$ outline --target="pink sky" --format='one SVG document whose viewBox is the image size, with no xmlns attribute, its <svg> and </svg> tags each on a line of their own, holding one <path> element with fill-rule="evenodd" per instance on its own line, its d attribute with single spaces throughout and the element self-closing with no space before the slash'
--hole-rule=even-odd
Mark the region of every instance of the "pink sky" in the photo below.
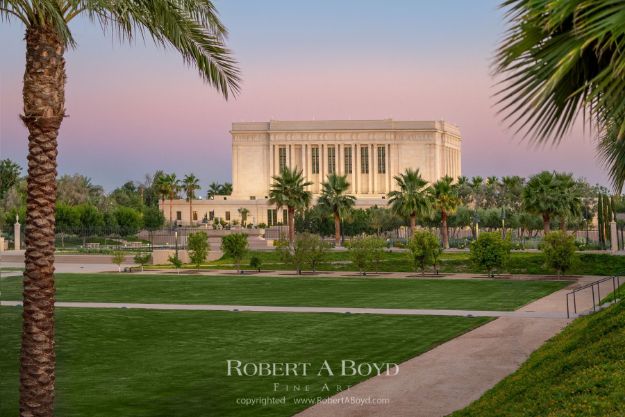
<svg viewBox="0 0 625 417">
<path fill-rule="evenodd" d="M 230 43 L 241 66 L 244 80 L 240 97 L 227 103 L 212 89 L 201 82 L 194 70 L 185 67 L 175 53 L 148 45 L 117 45 L 84 20 L 73 26 L 79 49 L 68 53 L 67 111 L 70 116 L 63 124 L 60 139 L 59 173 L 82 173 L 109 189 L 158 169 L 176 172 L 180 176 L 192 171 L 201 178 L 204 189 L 209 182 L 230 180 L 230 137 L 228 131 L 232 122 L 277 119 L 445 119 L 460 126 L 463 136 L 463 175 L 529 175 L 544 169 L 565 170 L 607 185 L 606 174 L 595 157 L 593 140 L 577 129 L 556 149 L 547 147 L 537 151 L 513 136 L 495 113 L 489 61 L 503 29 L 502 16 L 495 1 L 468 2 L 459 0 L 444 0 L 435 4 L 396 0 L 389 3 L 391 7 L 372 1 L 319 2 L 313 5 L 296 2 L 268 1 L 262 7 L 250 0 L 216 3 L 231 34 Z M 6 58 L 0 65 L 0 153 L 25 165 L 26 132 L 17 118 L 21 108 L 21 80 L 24 56 L 21 26 L 1 24 L 0 33 Z"/>
</svg>

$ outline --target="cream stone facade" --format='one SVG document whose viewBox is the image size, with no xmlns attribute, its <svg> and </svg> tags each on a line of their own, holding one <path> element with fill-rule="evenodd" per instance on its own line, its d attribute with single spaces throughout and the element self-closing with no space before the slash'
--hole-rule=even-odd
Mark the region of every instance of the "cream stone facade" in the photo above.
<svg viewBox="0 0 625 417">
<path fill-rule="evenodd" d="M 386 194 L 396 187 L 393 177 L 409 168 L 419 169 L 424 179 L 431 183 L 446 175 L 456 178 L 461 175 L 461 136 L 458 127 L 444 121 L 400 121 L 387 119 L 383 120 L 283 121 L 233 123 L 231 132 L 232 138 L 232 172 L 233 194 L 229 196 L 216 196 L 214 200 L 197 200 L 193 202 L 193 222 L 200 222 L 206 217 L 211 223 L 214 216 L 229 221 L 240 220 L 238 209 L 243 207 L 249 209 L 248 224 L 283 222 L 282 215 L 268 204 L 268 196 L 273 176 L 277 175 L 284 166 L 301 170 L 306 180 L 313 183 L 309 188 L 314 197 L 318 196 L 322 183 L 329 174 L 346 175 L 351 185 L 349 192 L 357 197 L 357 207 L 386 206 Z M 173 205 L 174 219 L 183 224 L 189 224 L 189 203 L 183 200 L 176 200 Z M 169 202 L 165 202 L 164 213 L 168 216 Z"/>
</svg>

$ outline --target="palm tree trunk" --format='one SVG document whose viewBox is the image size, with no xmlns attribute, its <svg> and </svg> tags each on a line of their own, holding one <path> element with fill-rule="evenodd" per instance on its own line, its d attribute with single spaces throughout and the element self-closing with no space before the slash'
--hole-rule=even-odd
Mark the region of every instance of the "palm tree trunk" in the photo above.
<svg viewBox="0 0 625 417">
<path fill-rule="evenodd" d="M 560 219 L 560 229 L 562 232 L 566 232 L 566 218 L 563 216 L 561 216 Z"/>
<path fill-rule="evenodd" d="M 416 228 L 416 214 L 414 213 L 413 212 L 410 216 L 410 224 L 411 234 L 414 235 Z"/>
<path fill-rule="evenodd" d="M 550 232 L 550 216 L 547 214 L 543 214 L 543 223 L 544 235 L 545 235 Z"/>
<path fill-rule="evenodd" d="M 288 225 L 289 241 L 291 246 L 293 246 L 294 242 L 294 211 L 295 211 L 293 207 L 288 207 L 287 214 L 288 214 L 288 218 L 287 219 Z"/>
<path fill-rule="evenodd" d="M 173 201 L 173 197 L 174 196 L 170 195 L 170 202 L 169 215 L 169 219 L 170 227 L 173 223 L 172 224 L 172 219 Z"/>
<path fill-rule="evenodd" d="M 191 227 L 193 222 L 192 213 L 192 200 L 193 199 L 189 198 L 189 203 L 190 207 L 189 209 L 190 217 L 189 224 Z"/>
<path fill-rule="evenodd" d="M 443 242 L 443 246 L 445 249 L 449 249 L 448 233 L 447 222 L 447 215 L 446 211 L 443 210 L 441 213 L 441 231 Z"/>
<path fill-rule="evenodd" d="M 337 210 L 334 213 L 335 234 L 335 245 L 336 247 L 340 246 L 341 237 L 340 220 L 340 216 Z"/>
<path fill-rule="evenodd" d="M 29 132 L 28 147 L 27 209 L 25 235 L 25 268 L 23 286 L 23 318 L 20 363 L 20 416 L 53 416 L 55 380 L 54 317 L 55 288 L 54 281 L 55 225 L 57 136 L 65 113 L 64 87 L 66 78 L 64 56 L 64 45 L 54 31 L 37 26 L 26 29 L 26 64 L 23 89 L 24 113 L 21 117 Z"/>
</svg>

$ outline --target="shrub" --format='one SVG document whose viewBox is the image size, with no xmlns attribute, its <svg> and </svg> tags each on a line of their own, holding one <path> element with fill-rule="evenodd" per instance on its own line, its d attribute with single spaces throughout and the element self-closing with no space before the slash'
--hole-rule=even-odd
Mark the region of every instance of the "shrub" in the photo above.
<svg viewBox="0 0 625 417">
<path fill-rule="evenodd" d="M 572 267 L 576 260 L 576 245 L 574 237 L 561 231 L 549 232 L 544 238 L 543 245 L 543 254 L 545 258 L 545 265 L 556 270 L 558 277 Z"/>
<path fill-rule="evenodd" d="M 199 270 L 201 263 L 205 261 L 208 255 L 210 248 L 208 241 L 208 235 L 203 231 L 198 231 L 200 232 L 193 233 L 189 235 L 188 242 L 189 257 L 191 261 L 196 267 Z"/>
<path fill-rule="evenodd" d="M 224 236 L 222 239 L 221 245 L 221 249 L 226 257 L 232 258 L 235 262 L 238 272 L 242 272 L 240 266 L 242 260 L 248 251 L 248 238 L 246 234 L 242 233 L 235 233 Z"/>
<path fill-rule="evenodd" d="M 176 270 L 179 275 L 179 269 L 182 267 L 183 263 L 181 259 L 179 257 L 177 251 L 174 255 L 170 255 L 168 258 L 168 260 Z"/>
<path fill-rule="evenodd" d="M 260 223 L 256 226 L 260 229 L 264 229 L 268 226 L 264 223 Z"/>
<path fill-rule="evenodd" d="M 301 275 L 303 269 L 306 264 L 310 265 L 313 272 L 315 271 L 319 263 L 325 258 L 329 246 L 317 235 L 306 233 L 298 233 L 292 247 L 290 246 L 288 241 L 282 239 L 275 242 L 274 243 L 280 253 L 280 257 L 283 262 L 293 265 L 298 275 Z"/>
<path fill-rule="evenodd" d="M 118 265 L 118 272 L 121 272 L 121 264 L 124 262 L 125 258 L 125 253 L 126 252 L 117 250 L 112 252 L 112 263 Z"/>
<path fill-rule="evenodd" d="M 141 270 L 143 273 L 144 267 L 144 266 L 148 264 L 149 263 L 151 258 L 151 254 L 149 253 L 137 253 L 134 257 L 134 261 L 135 263 L 140 265 L 141 266 Z"/>
<path fill-rule="evenodd" d="M 258 257 L 256 256 L 252 256 L 250 260 L 250 267 L 257 270 L 259 272 L 260 272 L 262 265 L 262 260 Z"/>
<path fill-rule="evenodd" d="M 509 238 L 504 240 L 499 232 L 481 232 L 477 240 L 473 241 L 470 246 L 470 260 L 478 267 L 487 270 L 489 277 L 494 276 L 494 271 L 497 270 L 501 271 L 506 265 L 510 256 L 510 243 Z"/>
<path fill-rule="evenodd" d="M 424 276 L 426 266 L 432 265 L 436 268 L 437 261 L 442 251 L 440 242 L 437 236 L 427 231 L 416 231 L 409 241 L 407 246 L 412 263 L 415 270 L 419 269 Z"/>
</svg>

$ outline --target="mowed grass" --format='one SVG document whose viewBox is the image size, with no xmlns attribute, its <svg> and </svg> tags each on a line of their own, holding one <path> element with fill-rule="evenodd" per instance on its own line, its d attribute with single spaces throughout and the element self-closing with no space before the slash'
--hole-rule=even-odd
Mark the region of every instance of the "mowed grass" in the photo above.
<svg viewBox="0 0 625 417">
<path fill-rule="evenodd" d="M 533 417 L 556 416 L 585 417 L 625 417 L 625 303 L 621 302 L 603 311 L 579 319 L 532 354 L 519 370 L 499 383 L 481 398 L 463 410 L 453 413 L 452 417 L 513 417 L 522 416 Z"/>
<path fill-rule="evenodd" d="M 579 253 L 578 260 L 567 273 L 573 275 L 625 275 L 625 257 L 607 254 Z M 543 254 L 539 252 L 512 252 L 509 262 L 504 271 L 516 274 L 555 274 L 556 271 L 545 266 L 545 260 Z M 471 264 L 468 252 L 447 252 L 442 255 L 439 269 L 443 273 L 481 273 L 485 271 Z M 386 252 L 382 261 L 378 266 L 378 270 L 384 272 L 409 272 L 414 270 L 407 253 L 396 251 Z M 349 251 L 333 251 L 328 253 L 324 262 L 319 265 L 318 269 L 328 271 L 354 271 L 355 269 L 350 260 Z M 263 269 L 292 270 L 292 266 L 281 262 L 278 253 L 274 251 L 251 251 L 243 262 L 244 269 L 249 269 L 249 259 L 253 256 L 260 258 L 264 264 Z M 233 269 L 233 259 L 223 258 L 204 265 L 203 268 L 214 269 Z"/>
<path fill-rule="evenodd" d="M 180 275 L 146 275 L 113 273 L 109 274 L 57 274 L 57 301 L 212 304 L 286 306 L 355 307 L 487 310 L 510 311 L 571 284 L 565 281 L 522 281 L 500 280 L 428 280 L 377 278 L 261 277 Z M 1 298 L 5 300 L 21 300 L 21 277 L 9 277 L 0 282 Z"/>
<path fill-rule="evenodd" d="M 308 406 L 293 403 L 295 399 L 325 397 L 362 380 L 366 376 L 340 376 L 340 361 L 345 360 L 374 363 L 391 362 L 400 363 L 460 334 L 485 323 L 488 319 L 458 317 L 259 313 L 77 309 L 59 309 L 56 314 L 57 330 L 57 376 L 56 415 L 66 417 L 90 416 L 107 417 L 131 416 L 135 417 L 268 416 L 290 416 Z M 18 370 L 21 308 L 0 307 L 0 416 L 18 415 Z M 278 363 L 284 362 L 311 363 L 309 375 L 284 377 L 227 376 L 227 359 L 246 361 Z M 285 397 L 285 404 L 270 406 L 243 406 L 236 403 L 237 398 L 253 398 L 257 397 Z M 336 375 L 316 375 L 325 359 L 331 365 Z M 281 384 L 274 392 L 274 383 Z M 292 391 L 298 385 L 302 391 Z"/>
</svg>

